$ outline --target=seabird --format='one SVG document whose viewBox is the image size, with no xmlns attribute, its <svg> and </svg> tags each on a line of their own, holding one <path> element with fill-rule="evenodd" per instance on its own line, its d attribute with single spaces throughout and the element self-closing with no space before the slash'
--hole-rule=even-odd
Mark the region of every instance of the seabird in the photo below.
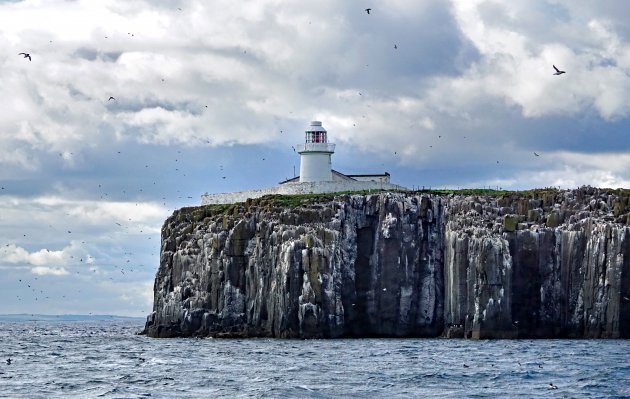
<svg viewBox="0 0 630 399">
<path fill-rule="evenodd" d="M 463 366 L 465 368 L 469 368 L 470 366 L 464 363 Z"/>
<path fill-rule="evenodd" d="M 112 96 L 110 96 L 108 100 L 108 101 L 113 100 L 117 100 Z"/>
<path fill-rule="evenodd" d="M 533 153 L 537 158 L 539 155 L 539 154 L 535 152 Z"/>
<path fill-rule="evenodd" d="M 549 383 L 549 389 L 557 389 L 559 388 L 552 383 Z"/>
<path fill-rule="evenodd" d="M 30 62 L 31 61 L 32 61 L 31 57 L 29 53 L 25 53 L 21 52 L 22 53 L 18 53 L 18 55 L 22 55 L 25 57 L 23 58 L 28 58 Z"/>
<path fill-rule="evenodd" d="M 552 65 L 556 72 L 555 71 L 554 75 L 560 75 L 566 73 L 565 71 L 562 71 L 558 69 L 558 68 L 554 66 L 556 65 Z"/>
<path fill-rule="evenodd" d="M 397 49 L 398 48 L 396 44 L 394 45 L 394 49 Z"/>
<path fill-rule="evenodd" d="M 7 365 L 11 365 L 12 361 L 11 357 L 10 359 L 9 357 L 7 360 L 6 358 L 6 363 Z"/>
<path fill-rule="evenodd" d="M 365 10 L 367 14 L 370 14 L 371 8 L 366 8 Z"/>
</svg>

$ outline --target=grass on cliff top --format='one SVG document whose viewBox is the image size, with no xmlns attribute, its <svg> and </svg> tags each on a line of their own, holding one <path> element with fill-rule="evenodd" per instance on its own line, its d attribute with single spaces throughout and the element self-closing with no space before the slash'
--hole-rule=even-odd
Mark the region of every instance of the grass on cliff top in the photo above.
<svg viewBox="0 0 630 399">
<path fill-rule="evenodd" d="M 363 195 L 376 194 L 384 192 L 391 192 L 391 190 L 361 190 L 359 191 L 346 191 L 331 193 L 307 194 L 283 195 L 268 195 L 261 198 L 261 200 L 266 200 L 275 206 L 286 207 L 293 208 L 305 203 L 309 203 L 321 201 L 331 201 L 335 196 L 346 195 Z"/>
<path fill-rule="evenodd" d="M 347 191 L 331 193 L 285 195 L 267 195 L 260 198 L 250 199 L 242 203 L 226 204 L 215 204 L 193 207 L 183 208 L 178 211 L 180 218 L 191 218 L 199 221 L 205 217 L 234 213 L 239 207 L 248 209 L 250 206 L 267 207 L 294 208 L 300 205 L 331 201 L 337 196 L 344 195 L 366 195 L 393 192 L 389 190 L 361 190 L 359 191 Z M 547 187 L 519 191 L 499 190 L 487 188 L 452 189 L 426 189 L 410 191 L 398 191 L 402 193 L 415 194 L 427 194 L 444 196 L 449 195 L 474 196 L 487 196 L 499 198 L 516 197 L 538 199 L 556 195 L 561 191 L 557 188 Z M 630 195 L 630 190 L 619 189 L 610 190 L 626 196 Z M 577 190 L 588 190 L 593 188 L 582 187 Z"/>
<path fill-rule="evenodd" d="M 461 195 L 465 196 L 472 195 L 499 196 L 510 192 L 505 190 L 499 190 L 483 188 L 481 189 L 476 189 L 430 189 L 416 190 L 411 193 L 424 193 L 438 195 Z"/>
<path fill-rule="evenodd" d="M 438 195 L 452 195 L 473 196 L 471 195 L 496 197 L 515 196 L 536 199 L 548 195 L 554 195 L 560 192 L 560 189 L 552 187 L 545 188 L 540 188 L 525 190 L 498 190 L 486 188 L 458 189 L 429 189 L 412 191 L 415 193 L 424 193 Z"/>
<path fill-rule="evenodd" d="M 378 194 L 388 192 L 396 192 L 412 194 L 453 195 L 460 195 L 467 196 L 474 195 L 499 197 L 512 194 L 529 197 L 536 197 L 543 194 L 551 192 L 557 192 L 557 189 L 538 189 L 522 191 L 516 191 L 498 190 L 485 188 L 471 189 L 427 189 L 410 191 L 372 190 L 344 191 L 331 193 L 303 194 L 299 194 L 285 195 L 281 194 L 267 195 L 255 199 L 251 199 L 241 203 L 227 204 L 214 204 L 202 206 L 209 212 L 214 214 L 227 212 L 233 205 L 243 205 L 272 206 L 293 208 L 303 204 L 311 203 L 321 201 L 331 201 L 335 196 L 346 195 L 363 195 Z M 189 210 L 197 209 L 200 207 L 193 207 Z"/>
</svg>

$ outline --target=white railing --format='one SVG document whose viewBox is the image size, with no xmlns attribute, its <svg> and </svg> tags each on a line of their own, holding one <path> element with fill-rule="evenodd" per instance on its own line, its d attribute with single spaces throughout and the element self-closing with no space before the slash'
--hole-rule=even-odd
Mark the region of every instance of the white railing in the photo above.
<svg viewBox="0 0 630 399">
<path fill-rule="evenodd" d="M 303 144 L 299 144 L 295 147 L 298 153 L 305 152 L 320 152 L 333 153 L 335 148 L 335 144 L 329 143 L 307 143 Z"/>
</svg>

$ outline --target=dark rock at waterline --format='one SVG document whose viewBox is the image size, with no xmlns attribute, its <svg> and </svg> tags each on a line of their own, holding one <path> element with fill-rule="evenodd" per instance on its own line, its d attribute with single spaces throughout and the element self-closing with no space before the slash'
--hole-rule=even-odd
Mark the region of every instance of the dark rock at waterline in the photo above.
<svg viewBox="0 0 630 399">
<path fill-rule="evenodd" d="M 337 337 L 406 337 L 549 338 L 569 337 L 610 338 L 630 338 L 630 265 L 629 192 L 585 187 L 573 191 L 545 190 L 494 196 L 392 193 L 365 195 L 320 196 L 295 203 L 285 197 L 268 197 L 230 206 L 203 206 L 178 210 L 163 225 L 160 266 L 155 279 L 153 312 L 147 319 L 145 333 L 153 337 L 195 336 L 332 338 Z"/>
</svg>

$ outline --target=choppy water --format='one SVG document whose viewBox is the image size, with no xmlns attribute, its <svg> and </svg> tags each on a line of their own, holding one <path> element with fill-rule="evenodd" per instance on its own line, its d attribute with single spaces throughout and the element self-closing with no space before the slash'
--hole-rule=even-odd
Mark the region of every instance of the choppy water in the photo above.
<svg viewBox="0 0 630 399">
<path fill-rule="evenodd" d="M 630 340 L 550 340 L 486 341 L 429 339 L 299 340 L 238 339 L 230 340 L 206 339 L 153 339 L 133 334 L 142 328 L 136 322 L 13 322 L 0 324 L 0 398 L 145 398 L 251 397 L 256 398 L 335 398 L 502 397 L 570 397 L 581 398 L 630 397 Z M 13 364 L 7 365 L 5 359 L 10 357 Z M 550 389 L 552 382 L 558 389 Z"/>
</svg>

